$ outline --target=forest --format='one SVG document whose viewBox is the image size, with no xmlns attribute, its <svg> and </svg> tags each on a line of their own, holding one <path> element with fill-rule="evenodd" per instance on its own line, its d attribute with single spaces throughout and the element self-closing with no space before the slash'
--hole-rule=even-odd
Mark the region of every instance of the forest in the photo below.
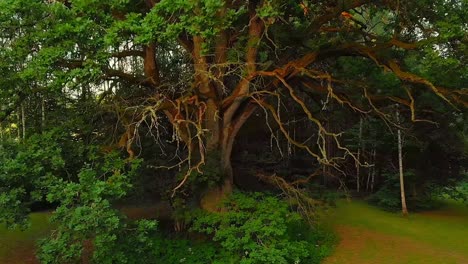
<svg viewBox="0 0 468 264">
<path fill-rule="evenodd" d="M 468 263 L 468 115 L 468 8 L 466 0 L 31 0 L 0 0 L 0 263 L 124 263 L 147 264 L 156 263 L 325 264 L 370 263 Z"/>
</svg>

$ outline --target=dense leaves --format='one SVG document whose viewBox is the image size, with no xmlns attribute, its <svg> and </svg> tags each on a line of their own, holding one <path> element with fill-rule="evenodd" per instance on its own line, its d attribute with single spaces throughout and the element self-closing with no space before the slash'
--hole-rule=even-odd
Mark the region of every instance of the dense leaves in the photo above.
<svg viewBox="0 0 468 264">
<path fill-rule="evenodd" d="M 97 263 L 151 263 L 151 253 L 155 246 L 152 242 L 151 237 L 157 225 L 155 221 L 143 220 L 133 223 L 128 223 L 120 212 L 112 206 L 112 202 L 126 195 L 131 185 L 131 181 L 137 170 L 139 162 L 135 161 L 130 165 L 114 154 L 106 157 L 102 162 L 96 162 L 95 167 L 85 167 L 79 173 L 77 182 L 53 179 L 50 180 L 47 198 L 49 202 L 60 202 L 52 217 L 52 221 L 57 224 L 57 228 L 50 238 L 43 240 L 38 254 L 43 263 L 61 263 L 74 262 L 81 258 L 84 250 L 91 251 L 91 244 L 94 249 L 92 253 L 92 259 Z"/>
<path fill-rule="evenodd" d="M 297 212 L 291 211 L 288 204 L 276 197 L 259 193 L 255 193 L 247 195 L 243 193 L 235 193 L 223 204 L 226 212 L 203 215 L 195 219 L 192 230 L 212 235 L 214 241 L 220 243 L 221 247 L 232 256 L 235 263 L 317 263 L 328 254 L 327 250 L 330 250 L 330 245 L 333 241 L 333 237 L 310 237 L 315 232 L 320 232 L 309 227 Z"/>
<path fill-rule="evenodd" d="M 19 145 L 15 142 L 1 142 L 0 148 L 0 222 L 6 223 L 9 226 L 13 227 L 17 224 L 24 224 L 27 219 L 27 214 L 33 202 L 42 201 L 49 187 L 47 179 L 53 177 L 61 177 L 65 163 L 62 157 L 62 149 L 60 145 L 56 143 L 56 138 L 50 134 L 40 136 L 36 136 L 29 139 L 28 144 Z"/>
</svg>

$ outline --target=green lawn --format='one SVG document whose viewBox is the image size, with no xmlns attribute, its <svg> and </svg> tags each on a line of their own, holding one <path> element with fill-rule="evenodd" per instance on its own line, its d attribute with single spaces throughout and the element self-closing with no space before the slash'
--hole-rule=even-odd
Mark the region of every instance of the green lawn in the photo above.
<svg viewBox="0 0 468 264">
<path fill-rule="evenodd" d="M 0 225 L 0 263 L 3 264 L 12 263 L 16 264 L 31 263 L 38 263 L 35 259 L 34 252 L 37 239 L 46 236 L 50 229 L 50 224 L 48 220 L 50 213 L 34 213 L 30 215 L 31 223 L 31 227 L 23 231 L 19 230 L 7 230 L 4 225 Z"/>
<path fill-rule="evenodd" d="M 427 212 L 413 213 L 407 218 L 400 216 L 402 214 L 386 212 L 370 206 L 360 201 L 341 201 L 328 217 L 328 222 L 332 224 L 339 234 L 341 240 L 334 253 L 325 263 L 330 264 L 334 263 L 339 264 L 355 263 L 396 264 L 468 264 L 468 209 L 465 205 L 449 204 L 438 210 Z"/>
</svg>

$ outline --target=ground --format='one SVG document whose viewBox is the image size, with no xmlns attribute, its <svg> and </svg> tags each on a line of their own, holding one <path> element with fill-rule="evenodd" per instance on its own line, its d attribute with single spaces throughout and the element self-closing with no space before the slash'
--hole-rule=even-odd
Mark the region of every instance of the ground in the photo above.
<svg viewBox="0 0 468 264">
<path fill-rule="evenodd" d="M 468 208 L 462 205 L 450 204 L 438 210 L 428 212 L 412 213 L 407 219 L 398 213 L 385 212 L 358 201 L 347 202 L 343 201 L 339 203 L 337 208 L 329 215 L 329 221 L 334 227 L 340 237 L 340 241 L 335 250 L 334 254 L 326 260 L 324 264 L 433 264 L 468 264 Z"/>
<path fill-rule="evenodd" d="M 31 223 L 31 227 L 23 231 L 19 230 L 8 230 L 2 225 L 0 225 L 0 264 L 22 264 L 39 263 L 35 257 L 34 253 L 37 240 L 47 235 L 50 229 L 50 225 L 48 220 L 50 213 L 42 212 L 44 213 L 34 213 L 30 215 Z"/>
<path fill-rule="evenodd" d="M 327 259 L 324 264 L 468 264 L 468 207 L 462 205 L 450 204 L 438 210 L 428 212 L 412 213 L 408 218 L 404 218 L 400 214 L 385 212 L 359 201 L 342 201 L 326 216 L 326 221 L 334 227 L 340 237 L 340 241 L 335 250 L 334 254 Z M 31 217 L 32 223 L 31 228 L 25 231 L 13 230 L 7 230 L 0 225 L 0 264 L 23 264 L 38 263 L 34 256 L 35 241 L 46 234 L 50 228 L 47 219 L 50 213 L 33 213 Z M 141 209 L 124 210 L 130 216 L 143 214 Z M 143 208 L 146 213 L 148 208 Z"/>
</svg>

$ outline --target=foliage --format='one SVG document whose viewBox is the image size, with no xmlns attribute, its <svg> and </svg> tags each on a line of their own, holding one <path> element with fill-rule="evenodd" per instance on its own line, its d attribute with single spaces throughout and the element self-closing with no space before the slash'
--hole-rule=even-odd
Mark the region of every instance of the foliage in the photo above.
<svg viewBox="0 0 468 264">
<path fill-rule="evenodd" d="M 211 187 L 218 185 L 222 179 L 222 172 L 220 166 L 220 153 L 213 151 L 205 156 L 204 165 L 200 166 L 200 170 L 192 170 L 187 180 L 187 189 L 191 189 L 192 192 L 199 192 Z M 177 175 L 178 180 L 182 180 L 185 176 L 185 172 L 186 172 L 188 168 L 185 168 L 179 173 Z"/>
<path fill-rule="evenodd" d="M 330 241 L 325 239 L 318 233 L 313 235 L 314 231 L 304 223 L 299 214 L 290 210 L 288 204 L 276 197 L 259 193 L 247 194 L 236 191 L 224 204 L 225 212 L 206 214 L 197 217 L 194 221 L 192 230 L 212 235 L 214 240 L 239 263 L 317 263 L 329 253 Z"/>
<path fill-rule="evenodd" d="M 315 183 L 311 183 L 307 185 L 307 196 L 318 201 L 319 201 L 323 202 L 323 206 L 327 205 L 331 206 L 335 206 L 337 201 L 340 199 L 345 198 L 346 195 L 347 194 L 339 191 L 336 191 L 326 187 L 326 186 Z"/>
<path fill-rule="evenodd" d="M 393 183 L 388 183 L 382 187 L 380 187 L 378 191 L 370 196 L 368 200 L 370 203 L 377 206 L 390 211 L 398 211 L 401 207 L 401 199 L 399 187 L 399 183 L 391 182 Z"/>
<path fill-rule="evenodd" d="M 444 198 L 452 199 L 463 203 L 468 204 L 468 178 L 465 174 L 465 176 L 462 180 L 456 181 L 452 181 L 452 183 L 446 186 L 437 186 L 435 190 L 437 194 Z"/>
<path fill-rule="evenodd" d="M 86 247 L 92 245 L 92 260 L 97 263 L 150 263 L 154 246 L 150 238 L 156 227 L 156 221 L 143 220 L 133 223 L 128 223 L 118 210 L 112 208 L 112 202 L 125 196 L 131 186 L 132 179 L 138 171 L 139 160 L 135 160 L 129 165 L 115 153 L 107 156 L 101 161 L 97 161 L 93 167 L 88 166 L 82 169 L 79 173 L 77 182 L 49 178 L 47 198 L 48 202 L 56 202 L 60 204 L 53 214 L 52 221 L 57 224 L 57 228 L 52 234 L 50 238 L 41 241 L 38 256 L 43 263 L 63 263 L 74 262 L 81 257 Z"/>
<path fill-rule="evenodd" d="M 433 192 L 431 185 L 426 183 L 427 186 L 416 186 L 417 182 L 415 172 L 410 170 L 404 173 L 407 207 L 413 210 L 431 209 L 440 206 Z M 394 174 L 385 174 L 384 176 L 386 180 L 382 185 L 377 192 L 368 197 L 368 201 L 372 204 L 389 211 L 396 211 L 401 210 L 401 199 L 399 178 L 398 174 L 392 173 Z M 419 192 L 413 191 L 418 187 Z"/>
<path fill-rule="evenodd" d="M 56 141 L 57 137 L 51 133 L 38 136 L 31 137 L 26 144 L 18 144 L 17 142 L 7 141 L 0 142 L 0 223 L 6 223 L 9 227 L 14 227 L 19 224 L 23 225 L 27 223 L 27 215 L 33 202 L 41 201 L 47 189 L 46 179 L 52 177 L 60 177 L 66 162 L 62 157 L 62 148 Z"/>
<path fill-rule="evenodd" d="M 156 256 L 158 263 L 176 264 L 177 263 L 197 264 L 210 263 L 217 264 L 228 263 L 234 263 L 231 255 L 223 255 L 220 251 L 218 245 L 212 242 L 207 242 L 203 241 L 195 242 L 187 239 L 179 238 L 171 238 L 160 236 L 157 240 L 159 252 Z"/>
</svg>

